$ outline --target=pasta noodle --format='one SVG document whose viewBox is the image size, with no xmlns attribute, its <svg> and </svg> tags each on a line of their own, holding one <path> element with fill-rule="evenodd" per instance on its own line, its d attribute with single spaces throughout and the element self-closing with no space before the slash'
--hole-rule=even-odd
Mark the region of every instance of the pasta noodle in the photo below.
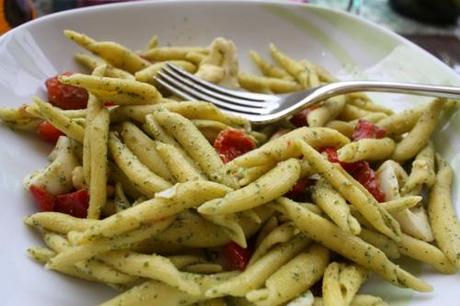
<svg viewBox="0 0 460 306">
<path fill-rule="evenodd" d="M 350 305 L 359 288 L 367 278 L 368 274 L 366 270 L 359 266 L 340 264 L 336 262 L 332 262 L 327 267 L 324 276 L 322 289 L 323 295 L 323 303 L 325 306 L 332 305 L 343 306 Z"/>
<path fill-rule="evenodd" d="M 266 280 L 265 284 L 265 288 L 252 291 L 247 293 L 246 297 L 257 305 L 278 305 L 290 300 L 306 290 L 322 277 L 329 260 L 329 250 L 319 245 L 312 245 L 309 250 L 298 255 L 281 267 Z"/>
<path fill-rule="evenodd" d="M 205 101 L 183 101 L 155 83 L 155 77 L 169 62 L 205 80 L 231 88 L 268 93 L 283 93 L 304 90 L 337 80 L 323 68 L 305 59 L 293 59 L 272 44 L 269 49 L 273 62 L 253 51 L 249 54 L 261 75 L 246 73 L 239 68 L 237 49 L 230 39 L 218 37 L 208 46 L 163 46 L 155 34 L 142 51 L 134 51 L 112 41 L 97 41 L 86 35 L 66 29 L 64 35 L 94 55 L 76 54 L 75 59 L 88 73 L 63 73 L 47 82 L 48 102 L 34 97 L 31 104 L 13 108 L 0 108 L 0 120 L 11 128 L 37 133 L 44 140 L 55 143 L 48 166 L 29 175 L 23 183 L 40 210 L 24 219 L 25 223 L 41 233 L 46 246 L 34 246 L 27 250 L 28 256 L 45 267 L 76 278 L 102 283 L 123 291 L 101 306 L 189 305 L 206 306 L 234 305 L 285 306 L 327 305 L 387 305 L 381 298 L 363 294 L 359 291 L 372 271 L 394 285 L 424 292 L 432 290 L 431 286 L 394 263 L 393 259 L 408 257 L 429 265 L 442 274 L 455 274 L 460 268 L 460 228 L 452 202 L 453 170 L 440 156 L 431 140 L 443 110 L 456 104 L 442 99 L 398 113 L 375 103 L 362 92 L 332 97 L 279 122 L 265 126 L 252 126 L 248 120 L 230 114 Z M 79 110 L 59 100 L 58 90 L 82 102 Z M 320 285 L 322 289 L 322 299 L 315 291 Z"/>
<path fill-rule="evenodd" d="M 428 205 L 428 214 L 434 237 L 439 247 L 447 257 L 458 269 L 460 266 L 460 228 L 459 223 L 455 216 L 450 197 L 453 173 L 452 168 L 443 161 L 438 158 L 438 172 L 436 175 L 436 181 L 430 193 Z"/>
</svg>

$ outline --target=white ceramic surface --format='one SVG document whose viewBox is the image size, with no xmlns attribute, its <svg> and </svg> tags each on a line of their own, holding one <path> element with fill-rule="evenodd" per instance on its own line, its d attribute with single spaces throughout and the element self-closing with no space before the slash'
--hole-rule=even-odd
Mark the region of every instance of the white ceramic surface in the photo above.
<svg viewBox="0 0 460 306">
<path fill-rule="evenodd" d="M 62 30 L 71 29 L 83 32 L 99 40 L 114 40 L 134 49 L 142 49 L 152 34 L 159 34 L 161 44 L 190 45 L 207 45 L 215 36 L 223 36 L 234 40 L 239 50 L 241 67 L 246 70 L 253 70 L 246 53 L 252 48 L 266 55 L 268 43 L 274 42 L 294 58 L 306 58 L 322 65 L 343 78 L 360 78 L 417 81 L 441 84 L 460 84 L 457 76 L 447 67 L 427 53 L 398 36 L 360 19 L 343 13 L 292 3 L 280 3 L 256 1 L 225 1 L 171 1 L 137 2 L 75 10 L 48 16 L 24 25 L 0 37 L 0 102 L 2 106 L 15 106 L 29 102 L 32 95 L 43 95 L 43 84 L 46 78 L 59 72 L 79 69 L 72 60 L 72 54 L 81 50 L 62 36 Z M 42 306 L 64 305 L 68 306 L 95 305 L 115 295 L 115 291 L 100 285 L 75 280 L 46 270 L 26 257 L 26 248 L 41 243 L 39 238 L 21 222 L 23 217 L 35 211 L 31 199 L 22 187 L 22 179 L 28 173 L 46 164 L 46 155 L 51 148 L 30 136 L 14 132 L 2 126 L 0 132 L 0 196 L 3 200 L 0 218 L 0 305 L 15 306 L 29 305 Z M 378 294 L 393 305 L 460 305 L 460 275 L 443 276 L 412 262 L 403 262 L 408 269 L 433 284 L 434 292 L 426 294 L 413 294 L 408 290 L 397 289 L 376 279 L 365 290 Z M 458 112 L 451 115 L 451 122 L 442 125 L 436 139 L 438 146 L 460 174 L 460 161 L 456 153 L 460 148 L 460 119 Z M 423 100 L 396 95 L 372 95 L 376 100 L 399 109 Z M 460 205 L 458 193 L 454 194 L 457 210 Z M 456 179 L 456 190 L 460 187 Z"/>
</svg>

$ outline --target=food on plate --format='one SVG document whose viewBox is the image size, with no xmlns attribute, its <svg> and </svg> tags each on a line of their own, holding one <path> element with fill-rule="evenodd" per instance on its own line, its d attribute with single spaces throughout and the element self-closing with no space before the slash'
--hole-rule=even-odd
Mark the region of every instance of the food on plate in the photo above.
<svg viewBox="0 0 460 306">
<path fill-rule="evenodd" d="M 0 109 L 0 120 L 14 129 L 33 132 L 44 141 L 54 145 L 47 167 L 28 176 L 24 182 L 38 211 L 25 218 L 25 223 L 41 232 L 45 246 L 32 247 L 27 251 L 33 259 L 51 269 L 77 278 L 104 283 L 121 292 L 103 305 L 385 305 L 381 298 L 358 293 L 372 272 L 394 285 L 423 292 L 432 291 L 431 285 L 392 262 L 404 255 L 429 265 L 442 274 L 457 273 L 460 266 L 460 225 L 455 215 L 451 198 L 453 170 L 432 145 L 430 139 L 448 103 L 440 99 L 398 114 L 372 102 L 363 92 L 333 97 L 316 106 L 302 110 L 287 120 L 265 126 L 254 127 L 244 119 L 226 113 L 209 103 L 201 101 L 183 101 L 155 84 L 153 78 L 166 63 L 172 63 L 208 81 L 225 86 L 266 93 L 281 93 L 309 88 L 335 80 L 325 69 L 309 61 L 292 59 L 272 43 L 269 48 L 274 64 L 255 51 L 249 53 L 261 75 L 245 73 L 239 70 L 236 45 L 228 39 L 218 37 L 207 46 L 159 46 L 157 36 L 153 37 L 146 50 L 135 52 L 116 42 L 98 41 L 81 33 L 65 31 L 67 37 L 92 54 L 78 54 L 74 57 L 87 73 L 65 72 L 46 80 L 47 99 L 34 97 L 31 103 L 20 107 Z"/>
</svg>

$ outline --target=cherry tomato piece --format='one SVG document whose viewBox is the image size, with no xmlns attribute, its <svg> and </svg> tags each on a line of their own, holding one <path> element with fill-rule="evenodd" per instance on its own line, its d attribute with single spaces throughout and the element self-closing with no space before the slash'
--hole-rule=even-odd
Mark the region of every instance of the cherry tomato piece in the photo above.
<svg viewBox="0 0 460 306">
<path fill-rule="evenodd" d="M 87 211 L 89 204 L 89 195 L 86 189 L 81 189 L 74 192 L 63 194 L 56 196 L 56 200 L 55 204 L 54 211 L 59 212 L 65 213 L 79 218 L 85 218 L 87 215 Z"/>
<path fill-rule="evenodd" d="M 361 162 L 360 161 L 352 163 L 342 162 L 338 159 L 337 150 L 333 147 L 325 147 L 320 150 L 321 153 L 325 154 L 329 161 L 331 162 L 340 164 L 345 171 L 350 172 L 357 168 Z"/>
<path fill-rule="evenodd" d="M 54 210 L 55 202 L 55 198 L 51 193 L 47 192 L 45 188 L 39 186 L 31 185 L 29 189 L 38 207 L 38 210 L 43 212 L 48 211 L 52 211 Z"/>
<path fill-rule="evenodd" d="M 104 101 L 104 106 L 107 107 L 111 107 L 116 105 L 114 102 L 110 101 L 106 101 L 105 103 Z"/>
<path fill-rule="evenodd" d="M 316 105 L 309 107 L 302 110 L 298 112 L 291 117 L 289 121 L 295 126 L 297 127 L 308 126 L 307 119 L 309 113 L 313 110 L 319 107 L 319 105 Z"/>
<path fill-rule="evenodd" d="M 219 154 L 222 160 L 226 163 L 247 152 L 250 151 L 256 147 L 256 144 L 252 138 L 248 136 L 245 132 L 239 130 L 233 129 L 225 129 L 220 132 L 217 136 L 215 140 L 213 145 L 216 150 Z"/>
<path fill-rule="evenodd" d="M 43 121 L 43 122 L 39 124 L 36 131 L 39 137 L 43 140 L 50 143 L 56 143 L 59 137 L 65 134 L 56 128 L 50 123 L 47 121 Z"/>
<path fill-rule="evenodd" d="M 229 242 L 224 246 L 223 250 L 226 261 L 227 261 L 232 269 L 237 269 L 243 271 L 246 267 L 249 261 L 251 256 L 251 251 L 247 248 L 245 249 L 240 246 L 234 242 Z"/>
<path fill-rule="evenodd" d="M 337 152 L 335 148 L 331 147 L 328 147 L 321 149 L 321 152 L 327 156 L 329 161 L 334 163 L 338 163 L 349 173 L 367 189 L 375 198 L 379 202 L 384 202 L 385 196 L 380 187 L 378 180 L 374 171 L 370 166 L 368 162 L 364 161 L 360 161 L 351 163 L 340 162 L 337 156 Z"/>
<path fill-rule="evenodd" d="M 357 140 L 368 138 L 372 138 L 377 139 L 384 138 L 386 135 L 386 130 L 377 126 L 371 122 L 363 119 L 360 119 L 358 122 L 352 135 L 352 139 L 356 141 Z"/>
<path fill-rule="evenodd" d="M 290 199 L 301 202 L 306 201 L 308 196 L 307 188 L 312 184 L 312 180 L 311 180 L 307 178 L 300 178 L 296 183 L 291 189 L 285 196 Z"/>
<path fill-rule="evenodd" d="M 379 182 L 374 170 L 370 167 L 369 163 L 365 162 L 361 162 L 359 166 L 351 172 L 351 175 L 365 187 L 374 197 L 378 202 L 385 202 L 385 195 L 380 188 Z"/>
<path fill-rule="evenodd" d="M 59 77 L 63 75 L 68 76 L 73 74 L 69 72 L 64 73 L 50 78 L 46 80 L 45 84 L 48 92 L 48 101 L 52 104 L 62 109 L 68 110 L 71 109 L 79 109 L 86 108 L 88 99 L 88 93 L 86 89 L 70 85 L 63 84 L 59 82 Z"/>
</svg>

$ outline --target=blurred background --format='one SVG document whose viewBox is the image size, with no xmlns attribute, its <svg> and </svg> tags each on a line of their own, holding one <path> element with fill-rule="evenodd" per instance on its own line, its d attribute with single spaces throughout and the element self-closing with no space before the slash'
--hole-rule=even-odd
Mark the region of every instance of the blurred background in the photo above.
<svg viewBox="0 0 460 306">
<path fill-rule="evenodd" d="M 429 51 L 460 73 L 460 28 L 459 24 L 460 0 L 278 0 L 282 1 L 306 2 L 346 11 L 363 17 L 390 29 L 400 34 Z M 32 19 L 56 12 L 86 6 L 127 1 L 128 0 L 0 0 L 0 34 L 6 32 L 12 28 Z M 144 1 L 142 0 L 129 0 L 133 1 Z"/>
</svg>

